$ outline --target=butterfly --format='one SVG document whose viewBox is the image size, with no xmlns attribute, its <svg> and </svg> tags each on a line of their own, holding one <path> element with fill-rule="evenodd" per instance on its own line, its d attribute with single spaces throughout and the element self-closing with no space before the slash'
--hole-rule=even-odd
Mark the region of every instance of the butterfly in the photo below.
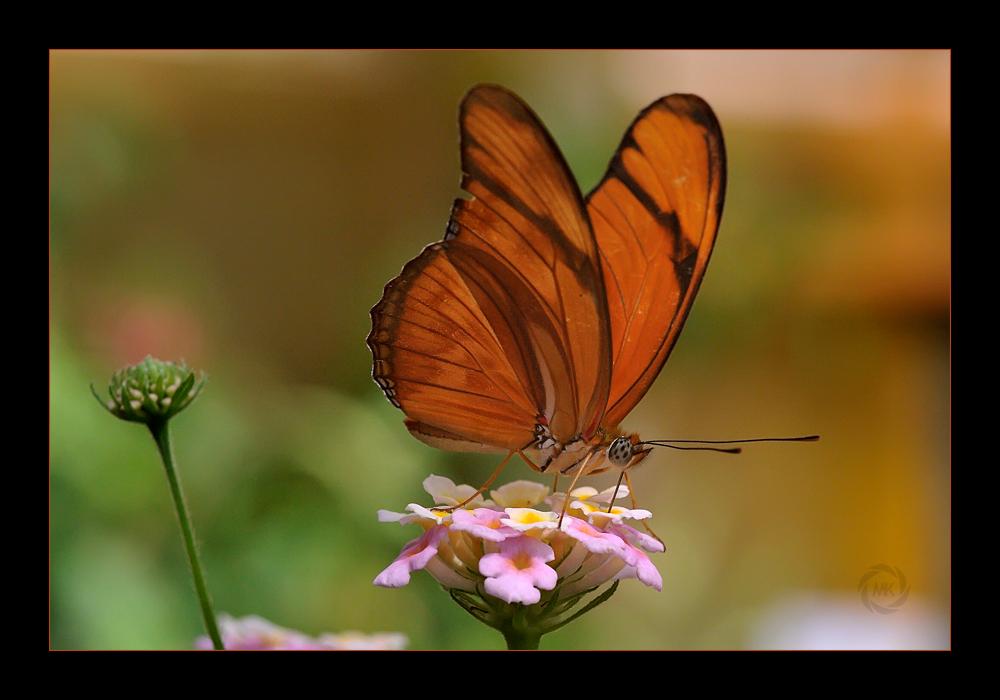
<svg viewBox="0 0 1000 700">
<path fill-rule="evenodd" d="M 477 85 L 460 103 L 462 187 L 472 198 L 455 200 L 444 239 L 428 246 L 385 286 L 382 298 L 371 310 L 372 330 L 366 341 L 373 355 L 373 378 L 389 400 L 406 414 L 405 425 L 412 435 L 430 446 L 459 451 L 521 454 L 536 471 L 560 474 L 595 474 L 613 467 L 626 471 L 648 456 L 652 444 L 619 427 L 654 382 L 676 342 L 702 280 L 713 249 L 723 207 L 726 184 L 726 154 L 720 125 L 710 106 L 698 96 L 679 94 L 663 97 L 641 111 L 626 132 L 600 183 L 584 198 L 564 158 L 542 122 L 516 94 L 496 85 Z"/>
</svg>

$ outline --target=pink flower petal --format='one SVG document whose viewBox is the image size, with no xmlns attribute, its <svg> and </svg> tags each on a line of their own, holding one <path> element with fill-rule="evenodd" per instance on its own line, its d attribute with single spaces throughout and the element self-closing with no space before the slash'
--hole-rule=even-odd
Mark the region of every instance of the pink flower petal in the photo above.
<svg viewBox="0 0 1000 700">
<path fill-rule="evenodd" d="M 566 534 L 582 543 L 587 550 L 594 553 L 610 553 L 621 557 L 627 544 L 620 535 L 616 533 L 604 532 L 588 522 L 571 516 L 566 516 L 563 520 L 563 530 Z"/>
<path fill-rule="evenodd" d="M 455 531 L 463 531 L 487 541 L 498 542 L 512 536 L 520 536 L 520 532 L 503 524 L 501 520 L 507 517 L 505 513 L 486 508 L 479 508 L 474 511 L 458 510 L 452 514 L 452 524 L 450 530 Z"/>
<path fill-rule="evenodd" d="M 659 553 L 664 552 L 665 548 L 663 543 L 655 538 L 632 527 L 623 523 L 618 523 L 608 529 L 619 532 L 628 541 L 641 547 L 648 552 Z"/>
<path fill-rule="evenodd" d="M 484 587 L 487 593 L 509 603 L 536 604 L 540 599 L 540 590 L 553 590 L 558 580 L 558 574 L 546 563 L 554 559 L 554 552 L 547 544 L 528 536 L 515 537 L 499 543 L 500 552 L 484 555 L 480 561 L 480 573 L 487 577 Z"/>
<path fill-rule="evenodd" d="M 380 573 L 373 583 L 377 586 L 391 588 L 397 588 L 409 584 L 411 572 L 423 569 L 427 564 L 438 552 L 438 544 L 448 531 L 448 525 L 438 525 L 429 529 L 419 538 L 408 543 L 396 560 Z"/>
<path fill-rule="evenodd" d="M 634 568 L 636 572 L 636 577 L 644 584 L 652 587 L 658 591 L 662 591 L 662 578 L 655 566 L 654 566 L 646 553 L 626 541 L 626 546 L 621 558 L 625 561 L 627 565 Z"/>
</svg>

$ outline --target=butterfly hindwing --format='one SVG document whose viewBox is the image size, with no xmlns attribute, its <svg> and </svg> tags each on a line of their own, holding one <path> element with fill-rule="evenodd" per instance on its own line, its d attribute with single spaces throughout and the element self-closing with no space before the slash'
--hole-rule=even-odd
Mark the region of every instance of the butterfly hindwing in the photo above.
<svg viewBox="0 0 1000 700">
<path fill-rule="evenodd" d="M 373 376 L 388 398 L 418 425 L 410 428 L 416 436 L 454 434 L 453 449 L 471 450 L 471 446 L 461 444 L 460 440 L 506 449 L 524 446 L 532 441 L 535 409 L 507 360 L 493 330 L 440 243 L 429 246 L 417 258 L 406 265 L 399 276 L 386 285 L 382 300 L 372 309 L 373 329 L 367 340 L 374 356 Z M 439 431 L 419 430 L 419 424 L 428 424 Z"/>
</svg>

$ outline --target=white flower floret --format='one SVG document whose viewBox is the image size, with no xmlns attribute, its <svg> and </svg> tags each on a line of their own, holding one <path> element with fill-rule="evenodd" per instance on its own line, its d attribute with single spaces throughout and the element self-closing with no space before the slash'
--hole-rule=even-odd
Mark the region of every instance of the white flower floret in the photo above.
<svg viewBox="0 0 1000 700">
<path fill-rule="evenodd" d="M 554 529 L 558 528 L 559 513 L 539 511 L 531 508 L 509 508 L 505 509 L 508 517 L 501 520 L 503 524 L 521 531 Z"/>
<path fill-rule="evenodd" d="M 544 501 L 550 488 L 539 483 L 525 480 L 520 480 L 505 485 L 496 490 L 491 491 L 492 499 L 499 508 L 530 508 Z"/>
</svg>

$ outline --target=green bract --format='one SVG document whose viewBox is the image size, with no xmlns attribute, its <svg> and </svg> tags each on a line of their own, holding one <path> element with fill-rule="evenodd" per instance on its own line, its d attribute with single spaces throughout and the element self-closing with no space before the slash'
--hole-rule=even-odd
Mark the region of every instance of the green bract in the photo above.
<svg viewBox="0 0 1000 700">
<path fill-rule="evenodd" d="M 182 410 L 193 401 L 200 392 L 207 378 L 203 376 L 199 377 L 182 362 L 178 365 L 171 362 L 164 362 L 148 356 L 136 365 L 123 368 L 114 373 L 109 386 L 111 401 L 105 402 L 91 386 L 94 396 L 114 415 L 124 420 L 145 423 L 164 422 Z"/>
</svg>

